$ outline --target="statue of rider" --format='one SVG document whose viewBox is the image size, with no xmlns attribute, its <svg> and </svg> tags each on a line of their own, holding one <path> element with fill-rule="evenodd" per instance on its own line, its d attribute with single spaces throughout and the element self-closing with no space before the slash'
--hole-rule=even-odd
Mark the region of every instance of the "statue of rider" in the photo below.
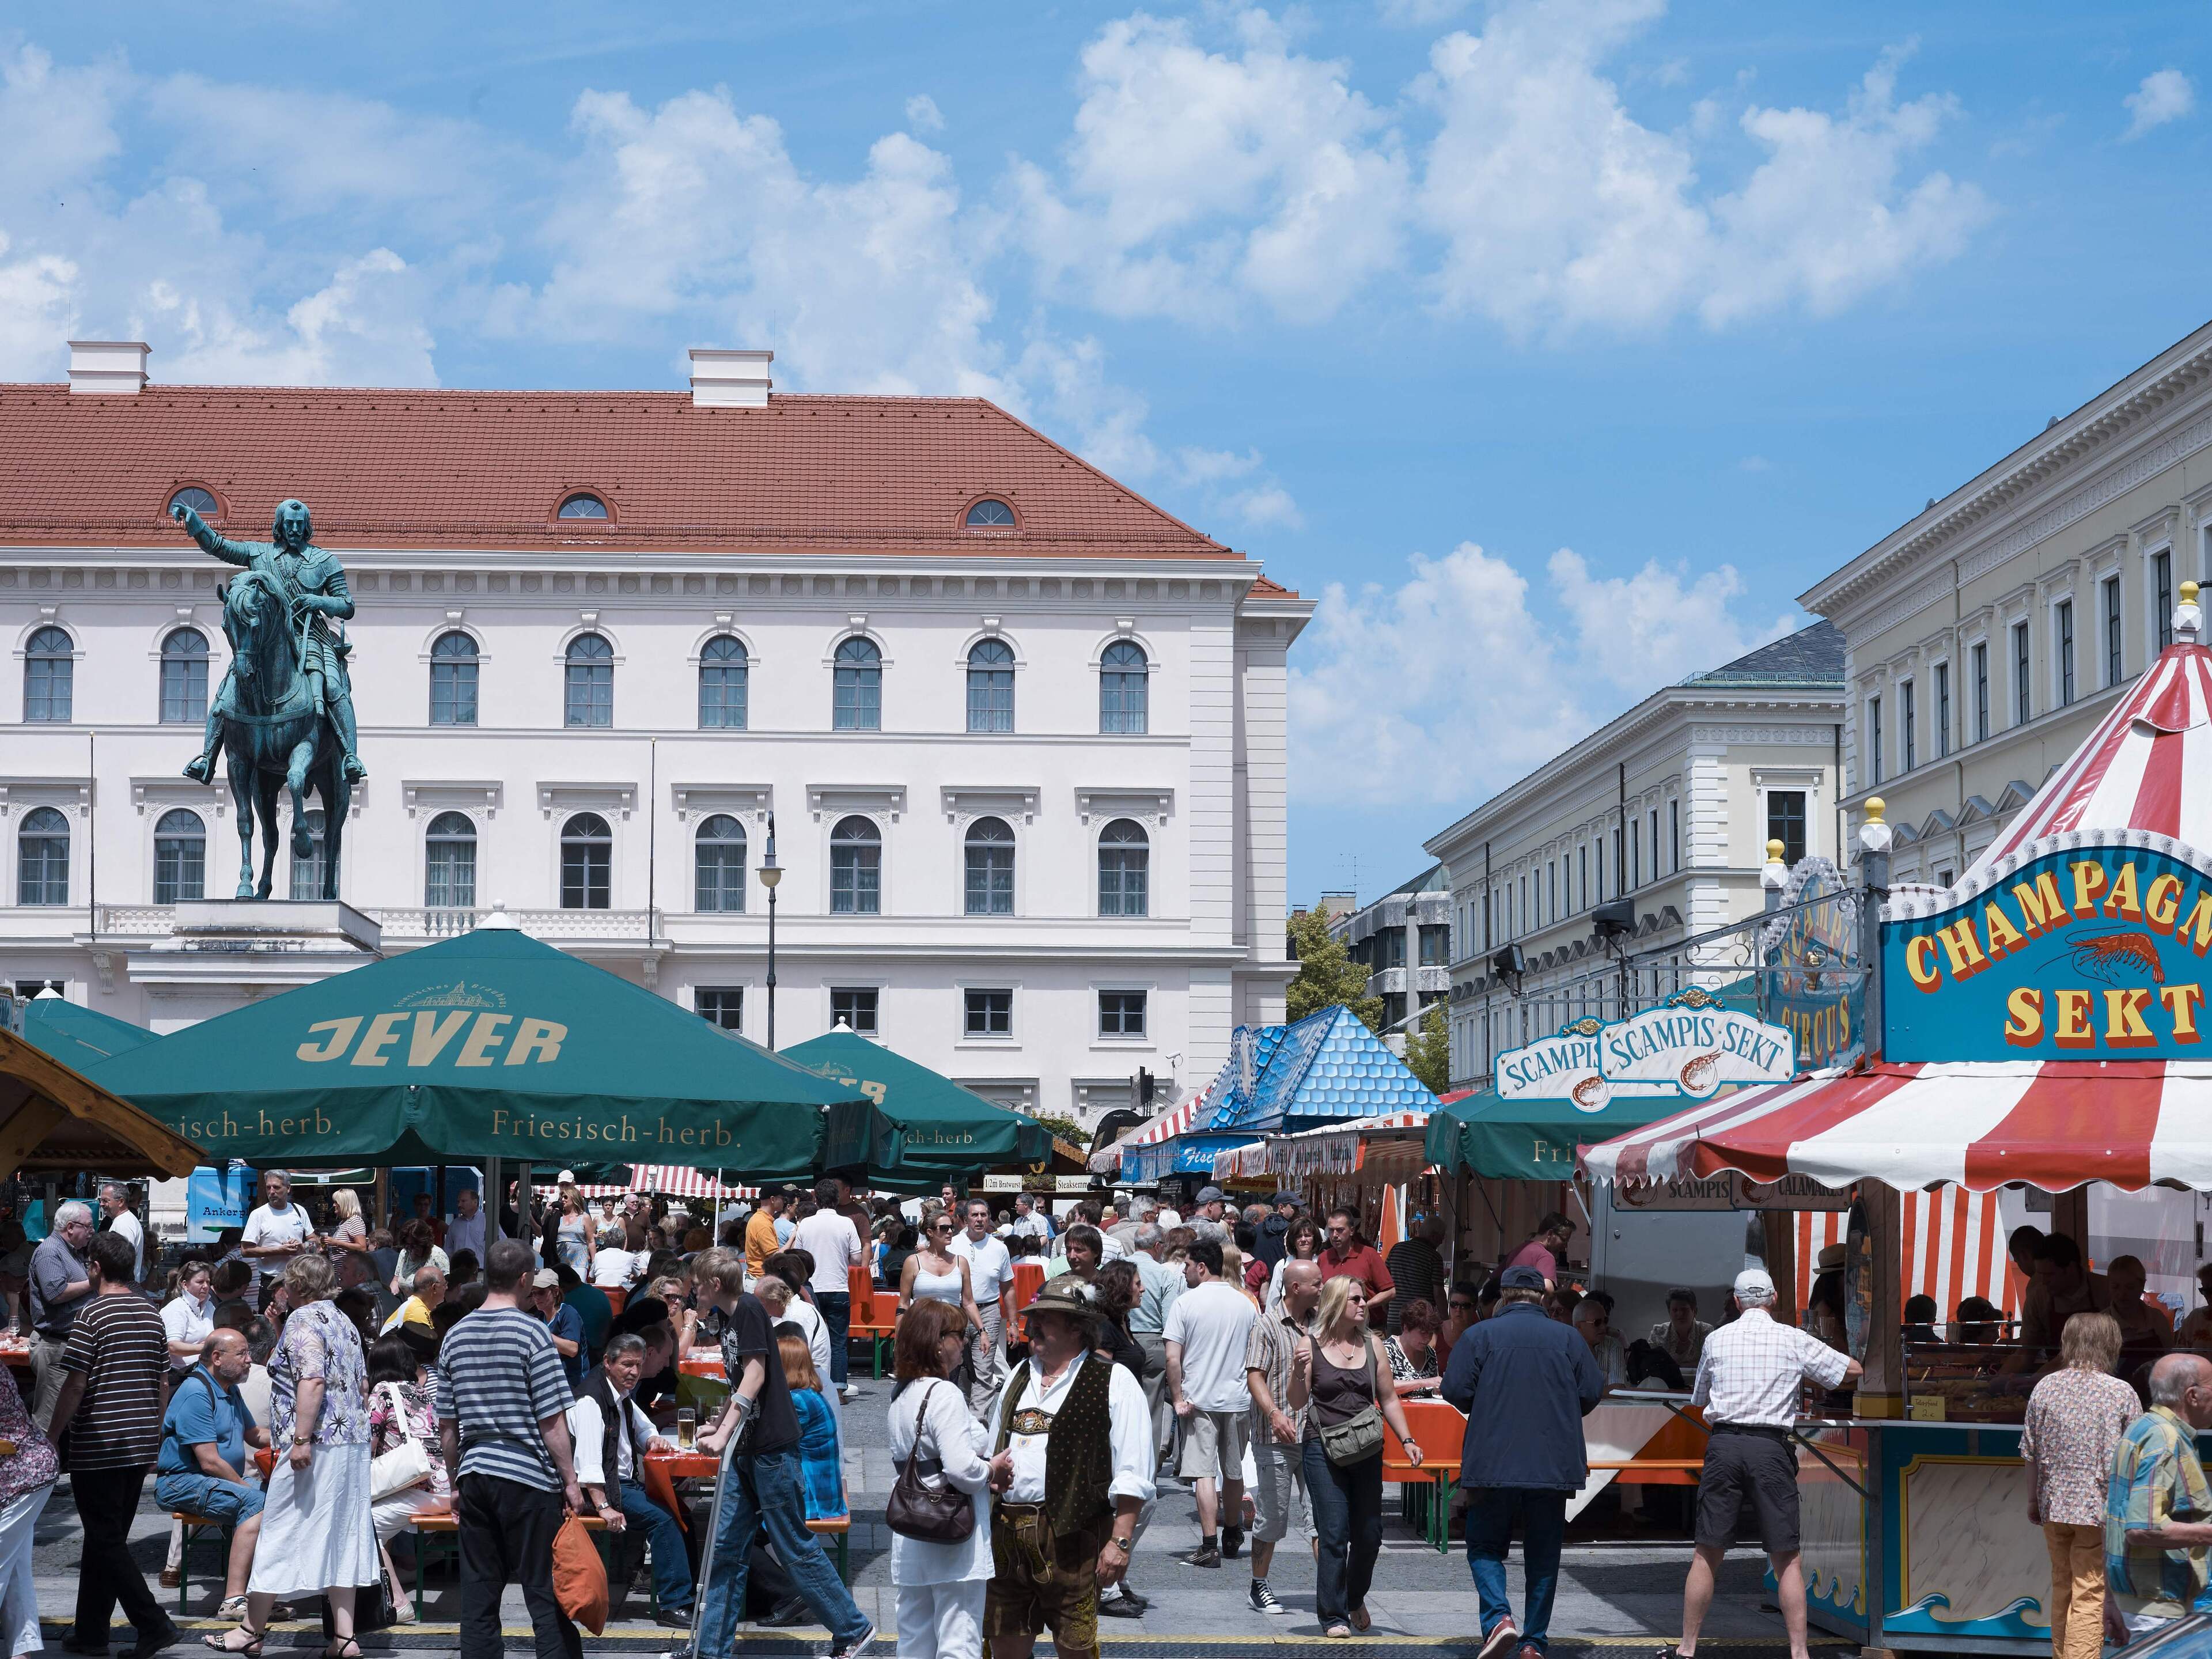
<svg viewBox="0 0 2212 1659">
<path fill-rule="evenodd" d="M 276 508 L 272 544 L 231 541 L 216 532 L 190 507 L 177 504 L 171 513 L 204 551 L 226 563 L 260 572 L 276 580 L 295 606 L 292 627 L 302 643 L 301 669 L 313 699 L 325 709 L 342 744 L 344 775 L 357 783 L 368 775 L 360 758 L 345 658 L 350 647 L 333 636 L 328 618 L 350 619 L 356 610 L 338 559 L 311 544 L 312 523 L 307 507 L 297 499 L 287 499 Z M 203 752 L 183 769 L 185 775 L 204 783 L 210 781 L 225 716 L 237 714 L 233 691 L 237 669 L 234 661 L 209 708 Z"/>
</svg>

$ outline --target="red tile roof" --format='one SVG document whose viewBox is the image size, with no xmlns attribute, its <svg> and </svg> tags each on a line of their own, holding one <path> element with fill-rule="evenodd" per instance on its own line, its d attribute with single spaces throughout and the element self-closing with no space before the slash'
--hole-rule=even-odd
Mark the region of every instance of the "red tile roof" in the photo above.
<svg viewBox="0 0 2212 1659">
<path fill-rule="evenodd" d="M 867 551 L 1242 561 L 1243 556 L 1187 526 L 992 404 L 975 398 L 776 395 L 766 409 L 695 409 L 689 393 L 425 391 L 150 386 L 136 396 L 73 396 L 61 385 L 0 385 L 0 544 L 175 544 L 165 504 L 179 486 L 196 483 L 216 495 L 233 532 L 264 534 L 277 500 L 298 495 L 313 510 L 317 538 L 331 545 L 521 550 L 621 546 L 683 551 Z M 1012 503 L 1018 526 L 1007 532 L 963 530 L 966 508 L 986 494 Z M 613 509 L 610 520 L 556 519 L 560 501 L 580 489 L 599 493 Z"/>
</svg>

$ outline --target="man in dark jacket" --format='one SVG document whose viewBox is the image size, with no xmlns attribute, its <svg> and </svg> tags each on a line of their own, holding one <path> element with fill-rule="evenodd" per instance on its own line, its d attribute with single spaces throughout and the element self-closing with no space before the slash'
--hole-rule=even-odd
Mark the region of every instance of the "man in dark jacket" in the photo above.
<svg viewBox="0 0 2212 1659">
<path fill-rule="evenodd" d="M 1277 1193 L 1273 1200 L 1273 1208 L 1258 1225 L 1255 1254 L 1271 1271 L 1286 1252 L 1285 1236 L 1304 1205 L 1297 1194 L 1286 1190 Z"/>
<path fill-rule="evenodd" d="M 1581 1421 L 1601 1400 L 1607 1385 L 1588 1345 L 1571 1327 L 1552 1321 L 1545 1311 L 1546 1281 L 1540 1270 L 1525 1266 L 1505 1270 L 1497 1315 L 1472 1328 L 1454 1344 L 1443 1390 L 1444 1397 L 1468 1415 L 1460 1483 L 1470 1494 L 1465 1521 L 1470 1569 L 1478 1591 L 1484 1638 L 1478 1659 L 1499 1659 L 1519 1640 L 1519 1659 L 1544 1655 L 1558 1575 L 1567 1497 L 1584 1485 L 1589 1474 Z M 1504 1565 L 1516 1516 L 1522 1524 L 1527 1624 L 1516 1627 L 1509 1602 Z"/>
</svg>

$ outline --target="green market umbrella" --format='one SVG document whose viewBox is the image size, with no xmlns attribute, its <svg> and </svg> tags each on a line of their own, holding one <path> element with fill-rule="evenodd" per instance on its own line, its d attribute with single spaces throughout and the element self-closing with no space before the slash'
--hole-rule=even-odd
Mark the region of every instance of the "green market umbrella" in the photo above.
<svg viewBox="0 0 2212 1659">
<path fill-rule="evenodd" d="M 868 1111 L 842 1110 L 832 1115 L 823 1160 L 826 1168 L 861 1171 L 871 1188 L 933 1188 L 946 1176 L 1012 1164 L 1043 1162 L 1052 1155 L 1052 1136 L 1046 1126 L 983 1098 L 928 1068 L 842 1028 L 783 1050 L 782 1057 L 811 1068 L 846 1091 L 857 1091 L 870 1103 Z"/>
<path fill-rule="evenodd" d="M 21 1035 L 31 1045 L 81 1073 L 113 1055 L 156 1041 L 156 1034 L 124 1020 L 74 1004 L 57 995 L 43 994 L 30 1000 L 24 1011 Z"/>
<path fill-rule="evenodd" d="M 1441 1103 L 1429 1118 L 1425 1151 L 1427 1162 L 1449 1174 L 1464 1172 L 1481 1177 L 1565 1182 L 1575 1176 L 1577 1146 L 1599 1143 L 1683 1109 L 1682 1097 L 1618 1099 L 1595 1113 L 1580 1110 L 1569 1100 L 1506 1101 L 1486 1091 Z"/>
<path fill-rule="evenodd" d="M 222 1158 L 238 1158 L 258 1167 L 441 1164 L 496 1157 L 532 1161 L 649 1162 L 733 1170 L 747 1179 L 795 1179 L 817 1169 L 828 1108 L 854 1100 L 854 1091 L 778 1058 L 664 999 L 508 927 L 482 927 L 425 948 L 381 960 L 204 1022 L 90 1068 L 86 1075 Z"/>
</svg>

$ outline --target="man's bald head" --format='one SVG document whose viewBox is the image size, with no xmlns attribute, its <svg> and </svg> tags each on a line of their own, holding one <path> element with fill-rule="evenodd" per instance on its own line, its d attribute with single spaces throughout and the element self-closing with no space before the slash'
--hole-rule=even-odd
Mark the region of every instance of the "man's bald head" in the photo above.
<svg viewBox="0 0 2212 1659">
<path fill-rule="evenodd" d="M 2197 1354 L 2185 1352 L 2167 1354 L 2153 1364 L 2148 1383 L 2152 1404 L 2169 1408 L 2198 1429 L 2212 1425 L 2212 1364 Z"/>
<path fill-rule="evenodd" d="M 252 1361 L 248 1342 L 244 1334 L 235 1328 L 221 1328 L 212 1331 L 203 1347 L 202 1361 L 221 1381 L 234 1383 L 243 1378 L 250 1369 Z"/>
</svg>

